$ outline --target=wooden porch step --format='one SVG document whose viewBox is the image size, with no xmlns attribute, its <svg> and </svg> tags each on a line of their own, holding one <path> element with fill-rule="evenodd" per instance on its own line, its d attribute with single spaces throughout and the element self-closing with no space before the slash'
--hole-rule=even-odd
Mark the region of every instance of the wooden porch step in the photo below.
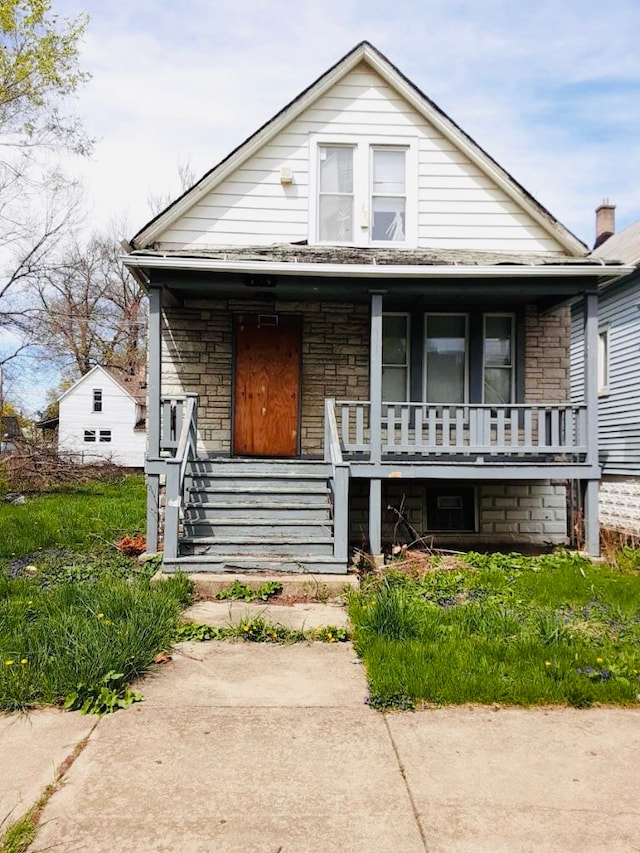
<svg viewBox="0 0 640 853">
<path fill-rule="evenodd" d="M 207 517 L 213 520 L 224 517 L 230 519 L 250 517 L 254 519 L 281 519 L 302 520 L 306 519 L 325 520 L 330 520 L 331 515 L 329 503 L 325 500 L 316 502 L 308 501 L 289 502 L 265 501 L 251 501 L 229 500 L 225 501 L 207 500 L 190 500 L 187 510 L 186 517 Z"/>
<path fill-rule="evenodd" d="M 264 536 L 226 536 L 219 538 L 215 536 L 183 536 L 180 541 L 181 555 L 202 555 L 206 554 L 249 555 L 254 558 L 269 558 L 273 555 L 290 559 L 303 556 L 313 559 L 319 557 L 333 557 L 333 536 L 320 537 L 270 536 Z"/>
<path fill-rule="evenodd" d="M 234 574 L 240 572 L 272 572 L 305 575 L 329 574 L 346 575 L 348 567 L 346 562 L 332 557 L 319 556 L 315 557 L 302 556 L 298 558 L 274 555 L 256 557 L 252 555 L 234 554 L 197 554 L 199 555 L 181 556 L 171 560 L 164 559 L 162 571 L 170 573 L 181 571 L 192 573 L 225 573 Z"/>
<path fill-rule="evenodd" d="M 266 475 L 271 476 L 283 476 L 289 478 L 302 477 L 308 479 L 327 479 L 329 475 L 329 466 L 324 461 L 294 460 L 290 461 L 282 460 L 240 460 L 236 459 L 224 460 L 214 460 L 200 459 L 190 462 L 190 472 L 193 476 L 214 477 L 219 476 L 250 477 Z"/>
<path fill-rule="evenodd" d="M 194 502 L 226 502 L 240 497 L 247 502 L 260 503 L 264 497 L 268 502 L 291 503 L 296 496 L 303 498 L 306 504 L 326 504 L 328 500 L 329 490 L 324 484 L 311 489 L 308 486 L 290 483 L 278 485 L 262 485 L 239 483 L 232 480 L 211 484 L 204 486 L 195 485 L 191 490 L 190 497 Z"/>
<path fill-rule="evenodd" d="M 254 513 L 241 518 L 218 517 L 214 519 L 200 518 L 189 512 L 184 521 L 184 533 L 185 537 L 209 536 L 218 540 L 222 538 L 242 536 L 261 528 L 264 529 L 264 535 L 268 540 L 275 539 L 286 539 L 290 537 L 325 537 L 332 534 L 333 525 L 331 519 L 299 519 L 287 517 L 256 517 Z"/>
</svg>

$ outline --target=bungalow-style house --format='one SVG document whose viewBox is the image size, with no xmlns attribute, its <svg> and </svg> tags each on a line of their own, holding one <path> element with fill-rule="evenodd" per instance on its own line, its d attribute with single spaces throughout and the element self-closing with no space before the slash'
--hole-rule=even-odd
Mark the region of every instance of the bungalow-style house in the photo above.
<svg viewBox="0 0 640 853">
<path fill-rule="evenodd" d="M 146 383 L 138 377 L 127 377 L 97 365 L 84 375 L 59 398 L 58 452 L 86 464 L 107 460 L 125 467 L 144 467 L 146 447 Z"/>
<path fill-rule="evenodd" d="M 148 551 L 164 536 L 164 568 L 219 571 L 247 568 L 346 572 L 351 546 L 378 554 L 390 543 L 421 537 L 428 543 L 511 547 L 568 541 L 567 484 L 575 480 L 583 486 L 587 549 L 598 554 L 597 365 L 597 287 L 627 271 L 622 265 L 588 257 L 586 247 L 543 208 L 522 187 L 374 47 L 363 41 L 132 238 L 125 262 L 150 295 L 149 360 Z M 585 304 L 584 401 L 569 400 L 569 300 L 578 298 Z"/>
<path fill-rule="evenodd" d="M 596 210 L 596 244 L 591 257 L 607 262 L 615 258 L 632 267 L 630 274 L 617 280 L 602 283 L 599 294 L 598 365 L 597 375 L 599 440 L 599 459 L 602 469 L 602 480 L 599 493 L 600 523 L 607 528 L 636 536 L 640 535 L 640 369 L 638 360 L 640 336 L 640 221 L 615 234 L 615 207 L 606 201 Z M 580 355 L 583 345 L 583 307 L 577 302 L 572 309 L 572 387 L 574 400 L 580 399 L 582 391 L 582 377 Z"/>
</svg>

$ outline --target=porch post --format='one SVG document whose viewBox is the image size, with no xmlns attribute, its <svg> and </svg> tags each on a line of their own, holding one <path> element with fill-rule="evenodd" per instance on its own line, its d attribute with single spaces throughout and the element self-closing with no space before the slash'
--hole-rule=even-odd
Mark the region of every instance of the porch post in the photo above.
<svg viewBox="0 0 640 853">
<path fill-rule="evenodd" d="M 375 463 L 381 462 L 382 416 L 382 293 L 374 291 L 371 295 L 370 365 L 370 462 Z"/>
<path fill-rule="evenodd" d="M 160 413 L 161 377 L 161 287 L 149 287 L 148 359 L 147 390 L 147 462 L 160 458 Z M 156 553 L 158 549 L 159 499 L 160 474 L 147 471 L 147 478 L 146 547 L 147 553 Z"/>
<path fill-rule="evenodd" d="M 584 502 L 584 516 L 585 546 L 587 554 L 591 557 L 600 557 L 600 549 L 599 514 L 598 500 L 599 484 L 597 480 L 588 480 L 585 485 Z"/>
<path fill-rule="evenodd" d="M 586 460 L 587 464 L 598 465 L 598 373 L 598 293 L 590 293 L 584 295 L 584 397 L 586 408 L 586 431 L 587 449 Z"/>
<path fill-rule="evenodd" d="M 586 440 L 587 444 L 586 463 L 592 466 L 598 466 L 598 293 L 587 293 L 584 297 L 584 397 L 586 408 Z M 585 545 L 588 554 L 593 557 L 600 556 L 598 502 L 599 480 L 588 480 L 586 484 L 584 506 Z"/>
<path fill-rule="evenodd" d="M 381 490 L 381 479 L 371 479 L 370 484 L 369 509 L 369 533 L 370 553 L 374 556 L 381 554 L 381 525 L 382 513 Z"/>
</svg>

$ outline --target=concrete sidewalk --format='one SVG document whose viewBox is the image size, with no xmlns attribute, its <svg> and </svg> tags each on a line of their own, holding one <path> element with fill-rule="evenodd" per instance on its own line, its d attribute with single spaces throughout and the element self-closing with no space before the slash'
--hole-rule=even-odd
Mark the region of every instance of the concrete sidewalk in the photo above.
<svg viewBox="0 0 640 853">
<path fill-rule="evenodd" d="M 44 811 L 34 851 L 129 851 L 299 853 L 306 851 L 352 851 L 356 853 L 436 851 L 637 851 L 640 847 L 640 796 L 637 780 L 640 763 L 640 709 L 544 710 L 461 708 L 383 715 L 367 708 L 365 674 L 349 644 L 301 644 L 286 646 L 212 642 L 181 644 L 171 660 L 139 685 L 147 701 L 100 720 Z M 27 759 L 28 739 L 14 740 L 2 728 L 3 773 Z M 72 714 L 56 717 L 69 724 L 61 755 L 84 737 L 95 721 Z M 36 713 L 29 718 L 34 746 L 48 736 Z M 22 784 L 22 800 L 40 793 L 35 782 L 29 790 Z"/>
</svg>

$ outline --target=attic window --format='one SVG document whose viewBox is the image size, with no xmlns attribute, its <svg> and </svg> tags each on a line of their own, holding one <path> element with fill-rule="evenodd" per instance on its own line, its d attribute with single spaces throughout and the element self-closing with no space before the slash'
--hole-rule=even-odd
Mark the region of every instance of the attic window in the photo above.
<svg viewBox="0 0 640 853">
<path fill-rule="evenodd" d="M 102 404 L 103 400 L 102 393 L 102 389 L 93 389 L 93 412 L 102 412 Z"/>
<path fill-rule="evenodd" d="M 403 247 L 414 246 L 417 241 L 417 140 L 412 137 L 345 136 L 337 134 L 328 138 L 312 135 L 310 142 L 310 160 L 317 167 L 310 170 L 309 201 L 310 242 L 338 245 L 343 244 L 359 246 L 386 246 L 390 243 Z"/>
</svg>

